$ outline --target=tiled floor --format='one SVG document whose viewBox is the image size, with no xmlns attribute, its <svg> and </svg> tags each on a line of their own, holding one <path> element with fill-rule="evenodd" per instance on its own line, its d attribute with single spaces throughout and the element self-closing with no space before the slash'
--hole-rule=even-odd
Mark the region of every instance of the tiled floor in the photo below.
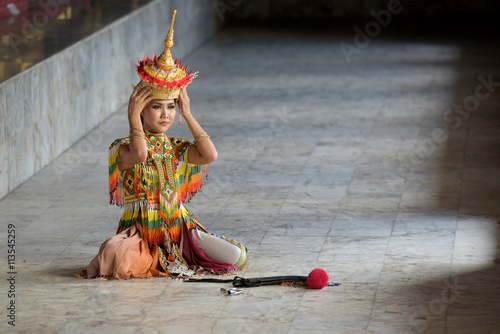
<svg viewBox="0 0 500 334">
<path fill-rule="evenodd" d="M 340 36 L 324 33 L 255 30 L 222 32 L 184 60 L 201 74 L 189 89 L 193 111 L 219 148 L 219 160 L 209 167 L 209 178 L 204 189 L 188 206 L 211 232 L 233 237 L 248 245 L 253 259 L 244 276 L 307 275 L 312 268 L 322 267 L 339 286 L 315 290 L 299 287 L 256 287 L 239 296 L 221 296 L 217 284 L 191 284 L 165 279 L 98 281 L 76 279 L 71 275 L 86 266 L 106 238 L 115 232 L 121 209 L 107 206 L 107 147 L 113 139 L 128 134 L 124 108 L 0 202 L 2 217 L 0 247 L 2 275 L 0 327 L 2 332 L 51 333 L 500 333 L 499 179 L 500 155 L 500 70 L 497 46 L 478 39 L 442 39 L 381 35 L 353 56 L 349 65 L 338 47 L 342 42 L 353 43 L 353 33 Z M 16 328 L 7 325 L 7 225 L 16 225 Z M 471 114 L 446 111 L 455 104 L 466 104 Z M 190 138 L 187 128 L 175 127 L 170 135 Z"/>
</svg>

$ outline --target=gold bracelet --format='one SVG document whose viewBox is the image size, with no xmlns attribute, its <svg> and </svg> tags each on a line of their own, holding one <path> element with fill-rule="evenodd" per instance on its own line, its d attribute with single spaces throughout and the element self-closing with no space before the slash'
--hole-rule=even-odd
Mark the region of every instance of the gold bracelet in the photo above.
<svg viewBox="0 0 500 334">
<path fill-rule="evenodd" d="M 133 133 L 129 135 L 129 139 L 131 140 L 135 138 L 141 138 L 146 139 L 146 136 L 143 134 L 135 133 Z"/>
<path fill-rule="evenodd" d="M 205 132 L 203 135 L 204 136 L 199 136 L 193 141 L 193 145 L 194 143 L 195 145 L 206 138 L 209 137 Z"/>
<path fill-rule="evenodd" d="M 146 134 L 142 131 L 136 130 L 132 130 L 128 133 L 131 134 L 137 134 L 144 135 Z"/>
<path fill-rule="evenodd" d="M 211 137 L 207 135 L 208 136 L 205 136 L 201 139 L 193 144 L 195 144 L 195 145 L 199 144 L 205 140 Z"/>
<path fill-rule="evenodd" d="M 129 132 L 130 135 L 135 134 L 133 133 L 138 134 L 145 134 L 143 130 L 136 128 L 132 128 Z"/>
<path fill-rule="evenodd" d="M 129 137 L 130 139 L 135 138 L 142 138 L 146 139 L 146 136 L 143 130 L 136 128 L 132 128 L 129 133 Z"/>
<path fill-rule="evenodd" d="M 143 135 L 142 136 L 140 135 L 133 134 L 129 136 L 130 139 L 135 138 L 140 138 L 147 139 L 147 137 Z"/>
<path fill-rule="evenodd" d="M 203 132 L 197 136 L 194 140 L 193 143 L 195 143 L 201 138 L 199 137 L 205 136 L 208 134 L 205 132 Z"/>
</svg>

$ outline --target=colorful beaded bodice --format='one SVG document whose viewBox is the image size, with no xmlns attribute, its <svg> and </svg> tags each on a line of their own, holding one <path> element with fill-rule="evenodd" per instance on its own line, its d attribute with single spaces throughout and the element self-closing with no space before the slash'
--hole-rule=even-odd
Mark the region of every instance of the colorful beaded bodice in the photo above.
<svg viewBox="0 0 500 334">
<path fill-rule="evenodd" d="M 118 171 L 119 146 L 129 144 L 129 138 L 118 139 L 109 148 L 110 203 L 119 205 L 124 207 L 124 211 L 118 227 L 118 233 L 134 225 L 140 213 L 142 224 L 150 245 L 162 243 L 166 240 L 166 232 L 171 241 L 176 242 L 180 241 L 182 221 L 191 229 L 194 223 L 183 203 L 189 201 L 195 193 L 201 189 L 202 183 L 202 166 L 188 164 L 187 153 L 190 142 L 186 140 L 168 137 L 164 134 L 156 134 L 147 132 L 148 158 L 144 163 L 136 164 L 133 168 L 122 171 Z"/>
</svg>

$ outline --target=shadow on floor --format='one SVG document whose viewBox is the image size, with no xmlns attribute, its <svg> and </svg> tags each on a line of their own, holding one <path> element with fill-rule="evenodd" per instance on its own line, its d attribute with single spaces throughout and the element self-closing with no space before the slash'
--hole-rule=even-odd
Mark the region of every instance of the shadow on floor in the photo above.
<svg viewBox="0 0 500 334">
<path fill-rule="evenodd" d="M 442 281 L 429 281 L 409 287 L 416 292 L 416 303 L 408 320 L 415 333 L 426 333 L 444 329 L 448 333 L 491 333 L 493 328 L 500 328 L 500 255 L 499 250 L 500 234 L 500 47 L 494 41 L 498 40 L 498 27 L 494 27 L 489 17 L 456 19 L 427 25 L 425 30 L 407 37 L 413 41 L 428 41 L 438 38 L 461 49 L 460 57 L 451 63 L 455 72 L 453 101 L 436 115 L 436 120 L 430 120 L 426 140 L 428 145 L 422 145 L 423 162 L 415 168 L 417 173 L 425 173 L 426 166 L 438 164 L 439 178 L 435 180 L 438 189 L 435 204 L 421 210 L 422 215 L 429 211 L 448 213 L 457 212 L 457 224 L 452 265 L 449 269 L 451 276 L 443 276 Z M 443 136 L 432 138 L 433 131 L 442 131 Z"/>
</svg>

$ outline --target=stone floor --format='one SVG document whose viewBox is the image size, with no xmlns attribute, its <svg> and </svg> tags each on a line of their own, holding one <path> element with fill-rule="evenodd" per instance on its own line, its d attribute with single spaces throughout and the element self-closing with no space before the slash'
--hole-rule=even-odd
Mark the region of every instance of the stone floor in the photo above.
<svg viewBox="0 0 500 334">
<path fill-rule="evenodd" d="M 304 30 L 294 33 L 288 29 L 272 31 L 255 28 L 223 31 L 184 60 L 201 73 L 189 89 L 193 112 L 218 147 L 219 159 L 209 167 L 209 178 L 203 190 L 188 206 L 211 232 L 233 237 L 246 244 L 251 252 L 251 264 L 243 276 L 304 275 L 321 266 L 339 286 L 315 290 L 302 287 L 267 286 L 247 289 L 243 295 L 220 296 L 218 284 L 192 284 L 166 279 L 103 281 L 74 279 L 73 274 L 88 265 L 103 241 L 115 232 L 121 210 L 107 205 L 107 147 L 113 139 L 128 134 L 124 107 L 40 172 L 0 201 L 2 216 L 0 248 L 2 270 L 0 331 L 22 333 L 476 333 L 500 333 L 500 264 L 499 256 L 500 180 L 500 71 L 498 47 L 479 39 L 381 34 L 372 38 L 370 44 L 351 55 L 350 64 L 340 49 L 341 42 L 353 45 L 354 31 L 340 35 Z M 15 329 L 8 325 L 7 225 L 15 225 Z M 170 135 L 191 138 L 186 126 L 173 128 Z"/>
</svg>

